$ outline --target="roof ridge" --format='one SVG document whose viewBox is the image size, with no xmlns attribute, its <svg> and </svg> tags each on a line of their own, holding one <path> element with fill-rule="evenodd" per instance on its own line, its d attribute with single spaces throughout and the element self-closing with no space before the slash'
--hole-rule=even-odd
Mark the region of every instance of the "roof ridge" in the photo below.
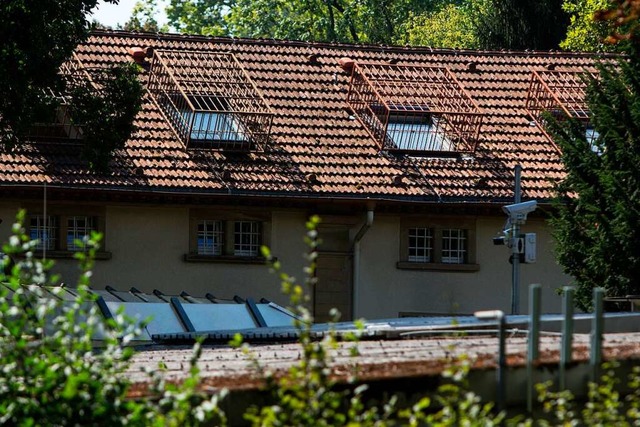
<svg viewBox="0 0 640 427">
<path fill-rule="evenodd" d="M 258 38 L 243 38 L 220 36 L 209 36 L 192 34 L 139 32 L 133 31 L 106 29 L 96 29 L 91 31 L 91 35 L 108 35 L 144 39 L 169 40 L 188 40 L 198 42 L 236 43 L 261 45 L 307 47 L 369 51 L 376 51 L 424 53 L 431 53 L 443 55 L 468 55 L 485 56 L 506 55 L 522 57 L 571 57 L 575 58 L 620 57 L 625 55 L 615 53 L 599 52 L 576 52 L 556 50 L 546 51 L 524 50 L 484 50 L 449 48 L 434 48 L 427 46 L 409 46 L 374 44 L 359 44 L 339 42 L 324 42 Z"/>
</svg>

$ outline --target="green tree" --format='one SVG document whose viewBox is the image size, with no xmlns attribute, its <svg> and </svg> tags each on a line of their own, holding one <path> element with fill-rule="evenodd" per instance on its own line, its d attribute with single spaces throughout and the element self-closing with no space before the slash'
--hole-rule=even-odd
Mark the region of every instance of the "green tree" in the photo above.
<svg viewBox="0 0 640 427">
<path fill-rule="evenodd" d="M 389 43 L 399 39 L 402 25 L 409 17 L 411 13 L 420 14 L 443 2 L 443 0 L 313 0 L 306 1 L 264 0 L 192 0 L 188 1 L 172 0 L 166 11 L 170 25 L 181 32 L 242 37 L 256 37 L 321 41 L 363 42 L 372 43 Z"/>
<path fill-rule="evenodd" d="M 550 121 L 551 131 L 562 150 L 562 156 L 567 175 L 558 188 L 557 213 L 552 222 L 557 243 L 558 259 L 567 273 L 572 275 L 577 286 L 577 304 L 584 309 L 589 309 L 592 289 L 597 286 L 604 287 L 609 296 L 621 296 L 640 293 L 640 192 L 640 83 L 640 44 L 636 38 L 631 40 L 628 57 L 614 64 L 604 63 L 599 65 L 599 79 L 590 81 L 587 100 L 595 130 L 599 136 L 592 144 L 587 140 L 584 128 L 580 123 L 570 120 L 563 122 Z"/>
<path fill-rule="evenodd" d="M 45 89 L 59 89 L 61 82 L 57 73 L 60 66 L 69 57 L 76 46 L 88 36 L 90 25 L 86 15 L 97 5 L 97 0 L 61 0 L 39 1 L 17 0 L 0 2 L 0 38 L 2 45 L 0 52 L 0 117 L 0 141 L 17 142 L 18 138 L 33 122 L 39 106 L 46 102 Z M 110 3 L 117 3 L 118 0 L 106 0 Z"/>
<path fill-rule="evenodd" d="M 557 49 L 561 41 L 565 36 L 569 20 L 568 16 L 562 9 L 562 0 L 488 0 L 488 4 L 485 10 L 474 13 L 474 19 L 476 19 L 476 37 L 478 38 L 480 47 L 486 49 L 513 49 L 517 50 L 532 49 L 540 50 Z"/>
<path fill-rule="evenodd" d="M 84 145 L 83 151 L 91 169 L 105 171 L 112 151 L 124 145 L 134 128 L 132 122 L 141 105 L 142 89 L 135 72 L 135 68 L 123 66 L 105 70 L 99 75 L 95 85 L 88 82 L 69 82 L 59 72 L 61 65 L 70 58 L 75 47 L 88 37 L 91 27 L 88 17 L 97 4 L 97 0 L 62 0 L 40 1 L 17 0 L 0 2 L 0 38 L 2 45 L 0 54 L 0 143 L 18 144 L 34 123 L 55 120 L 56 107 L 62 102 L 67 103 L 70 98 L 77 103 L 70 108 L 72 121 L 82 129 Z M 116 4 L 119 0 L 106 0 Z"/>
<path fill-rule="evenodd" d="M 482 6 L 487 0 L 469 0 L 460 4 L 456 2 L 445 4 L 439 9 L 418 15 L 412 12 L 402 27 L 401 38 L 397 42 L 415 45 L 448 48 L 462 48 L 473 49 L 478 47 L 479 42 L 476 36 L 475 23 L 473 16 L 473 12 L 483 10 Z"/>
<path fill-rule="evenodd" d="M 33 256 L 37 242 L 30 240 L 23 226 L 25 212 L 21 212 L 12 228 L 14 234 L 2 248 L 3 254 L 0 264 L 0 396 L 0 425 L 49 426 L 196 426 L 215 420 L 218 426 L 226 421 L 217 404 L 222 394 L 208 396 L 198 389 L 199 373 L 196 362 L 200 355 L 200 345 L 195 345 L 187 380 L 180 384 L 169 384 L 155 368 L 149 371 L 148 381 L 150 397 L 134 400 L 127 397 L 131 384 L 126 374 L 134 351 L 129 345 L 141 332 L 141 326 L 120 314 L 109 320 L 104 319 L 88 289 L 95 255 L 101 235 L 94 233 L 86 242 L 76 241 L 84 250 L 76 254 L 82 272 L 75 290 L 77 297 L 71 301 L 63 301 L 61 294 L 65 292 L 60 286 L 52 286 L 60 279 L 49 274 L 53 262 L 43 262 Z M 94 337 L 101 340 L 100 349 L 95 348 Z"/>
<path fill-rule="evenodd" d="M 156 14 L 158 11 L 157 0 L 140 1 L 140 0 L 135 3 L 131 15 L 128 21 L 124 24 L 123 29 L 129 31 L 154 32 L 168 32 L 168 27 L 164 26 L 160 26 L 156 18 Z"/>
<path fill-rule="evenodd" d="M 570 24 L 567 30 L 566 38 L 562 41 L 560 45 L 563 49 L 579 51 L 612 51 L 616 50 L 615 44 L 605 43 L 606 36 L 611 33 L 612 25 L 607 21 L 600 21 L 593 19 L 596 12 L 603 10 L 610 6 L 610 0 L 565 0 L 563 4 L 563 8 L 570 16 Z"/>
</svg>

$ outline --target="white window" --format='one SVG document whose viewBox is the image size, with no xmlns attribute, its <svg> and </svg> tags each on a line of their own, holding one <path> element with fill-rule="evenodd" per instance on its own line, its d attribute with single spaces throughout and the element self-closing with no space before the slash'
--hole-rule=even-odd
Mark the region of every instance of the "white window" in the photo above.
<svg viewBox="0 0 640 427">
<path fill-rule="evenodd" d="M 426 263 L 431 262 L 432 258 L 433 240 L 432 228 L 409 228 L 408 233 L 409 242 L 408 251 L 408 262 L 417 262 Z"/>
<path fill-rule="evenodd" d="M 200 262 L 204 261 L 221 262 L 258 262 L 262 259 L 260 249 L 263 244 L 269 244 L 269 238 L 268 234 L 269 228 L 268 215 L 262 212 L 258 213 L 251 211 L 238 213 L 225 210 L 191 209 L 190 221 L 189 253 L 184 256 L 186 261 Z M 244 261 L 239 259 L 244 257 Z"/>
<path fill-rule="evenodd" d="M 31 240 L 37 240 L 36 250 L 52 250 L 56 249 L 58 238 L 58 222 L 57 217 L 53 216 L 33 215 L 30 219 L 29 235 Z"/>
<path fill-rule="evenodd" d="M 261 238 L 261 223 L 254 221 L 236 221 L 234 224 L 234 250 L 233 252 L 235 256 L 254 257 L 259 256 L 260 252 Z"/>
<path fill-rule="evenodd" d="M 441 262 L 448 264 L 462 264 L 466 262 L 467 244 L 466 230 L 460 229 L 442 229 L 442 251 Z"/>
<path fill-rule="evenodd" d="M 69 216 L 67 219 L 67 231 L 66 236 L 67 250 L 73 251 L 83 249 L 83 246 L 76 244 L 76 241 L 85 242 L 89 238 L 91 231 L 95 231 L 94 218 L 89 216 Z"/>
<path fill-rule="evenodd" d="M 229 113 L 217 112 L 207 112 L 195 111 L 193 118 L 193 125 L 191 129 L 190 139 L 196 141 L 246 141 L 246 135 L 242 131 L 241 124 L 235 115 Z M 191 116 L 191 112 L 187 112 L 185 119 Z"/>
<path fill-rule="evenodd" d="M 475 262 L 476 258 L 475 237 L 476 221 L 474 217 L 463 216 L 455 217 L 447 217 L 431 215 L 411 215 L 401 219 L 400 228 L 400 242 L 398 268 L 432 270 L 475 271 L 479 268 Z"/>
<path fill-rule="evenodd" d="M 428 113 L 417 115 L 412 113 L 407 115 L 391 114 L 389 120 L 387 127 L 387 137 L 392 140 L 397 149 L 402 150 L 427 151 L 448 151 L 452 150 L 452 144 L 444 134 L 443 123 L 437 118 Z"/>
<path fill-rule="evenodd" d="M 202 255 L 221 255 L 223 252 L 224 240 L 223 242 L 224 234 L 224 229 L 223 222 L 218 220 L 199 220 L 197 227 L 197 254 Z"/>
<path fill-rule="evenodd" d="M 26 206 L 26 211 L 35 213 L 29 215 L 27 233 L 32 240 L 38 240 L 36 250 L 46 252 L 46 257 L 59 258 L 70 258 L 74 252 L 84 249 L 84 244 L 76 244 L 76 241 L 85 242 L 90 236 L 92 231 L 102 232 L 103 236 L 99 251 L 96 255 L 97 259 L 109 259 L 111 255 L 108 251 L 104 250 L 106 243 L 104 234 L 105 226 L 105 214 L 104 207 L 96 206 L 80 206 L 54 205 L 48 206 L 48 211 L 52 214 L 45 217 L 40 210 L 41 206 Z"/>
</svg>

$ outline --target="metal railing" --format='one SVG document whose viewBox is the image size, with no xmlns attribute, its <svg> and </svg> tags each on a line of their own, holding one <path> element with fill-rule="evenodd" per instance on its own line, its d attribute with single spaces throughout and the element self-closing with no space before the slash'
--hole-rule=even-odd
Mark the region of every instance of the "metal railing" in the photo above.
<svg viewBox="0 0 640 427">
<path fill-rule="evenodd" d="M 354 64 L 347 101 L 354 112 L 383 150 L 394 152 L 404 152 L 416 155 L 442 155 L 448 153 L 475 152 L 483 119 L 483 113 L 448 68 L 436 67 L 381 64 Z"/>
<path fill-rule="evenodd" d="M 149 78 L 148 89 L 181 141 L 188 147 L 209 148 L 219 148 L 242 151 L 267 145 L 274 114 L 248 75 L 234 55 L 229 53 L 181 51 L 154 51 Z"/>
</svg>

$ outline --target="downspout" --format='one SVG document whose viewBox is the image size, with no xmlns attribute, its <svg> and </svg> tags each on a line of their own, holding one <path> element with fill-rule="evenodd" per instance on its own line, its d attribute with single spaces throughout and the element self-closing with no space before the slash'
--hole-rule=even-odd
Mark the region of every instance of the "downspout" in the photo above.
<svg viewBox="0 0 640 427">
<path fill-rule="evenodd" d="M 353 260 L 353 281 L 352 304 L 352 316 L 355 320 L 360 313 L 359 302 L 360 280 L 360 242 L 371 226 L 372 226 L 374 218 L 374 211 L 373 207 L 369 207 L 365 222 L 358 231 L 354 238 L 352 246 Z"/>
</svg>

